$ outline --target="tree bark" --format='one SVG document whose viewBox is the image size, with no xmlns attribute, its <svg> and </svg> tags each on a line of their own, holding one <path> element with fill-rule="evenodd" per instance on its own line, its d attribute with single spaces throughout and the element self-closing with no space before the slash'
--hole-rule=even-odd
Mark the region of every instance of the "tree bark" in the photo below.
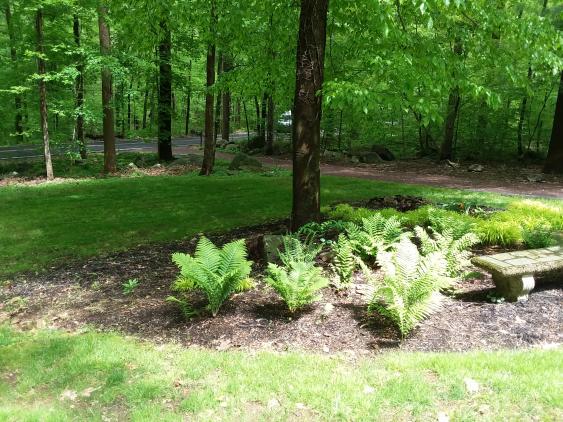
<svg viewBox="0 0 563 422">
<path fill-rule="evenodd" d="M 207 176 L 211 174 L 213 170 L 215 158 L 215 144 L 213 130 L 214 118 L 213 120 L 214 97 L 212 89 L 215 82 L 215 58 L 216 52 L 215 41 L 213 40 L 208 45 L 206 69 L 206 87 L 207 85 L 205 112 L 205 131 L 204 154 L 202 168 L 200 174 Z M 210 37 L 214 38 L 217 18 L 215 8 L 215 0 L 211 1 Z"/>
<path fill-rule="evenodd" d="M 78 73 L 75 80 L 75 88 L 76 96 L 75 105 L 77 114 L 76 117 L 76 124 L 75 128 L 76 132 L 76 136 L 79 146 L 80 155 L 82 159 L 87 159 L 87 151 L 85 142 L 84 129 L 84 61 L 82 52 L 80 50 L 77 58 L 77 64 L 76 68 Z M 75 14 L 73 17 L 73 31 L 75 43 L 79 51 L 81 46 L 81 30 L 79 17 Z"/>
<path fill-rule="evenodd" d="M 167 18 L 163 18 L 160 23 L 161 35 L 159 46 L 159 74 L 158 113 L 158 159 L 164 161 L 169 161 L 173 160 L 171 136 L 172 128 L 172 79 L 171 56 L 171 32 Z"/>
<path fill-rule="evenodd" d="M 544 172 L 556 173 L 563 174 L 563 70 L 561 73 L 553 124 L 550 142 L 546 161 L 544 167 Z"/>
<path fill-rule="evenodd" d="M 37 47 L 38 59 L 37 57 L 39 80 L 39 95 L 40 111 L 41 127 L 43 136 L 45 164 L 46 168 L 46 175 L 48 180 L 53 180 L 54 178 L 50 149 L 48 123 L 48 116 L 46 92 L 46 82 L 45 82 L 46 66 L 44 56 L 43 9 L 39 8 L 36 13 L 36 29 Z"/>
<path fill-rule="evenodd" d="M 259 137 L 262 135 L 262 131 L 260 113 L 260 105 L 257 96 L 254 96 L 254 100 L 256 113 L 256 136 Z"/>
<path fill-rule="evenodd" d="M 265 154 L 268 155 L 273 155 L 273 147 L 275 135 L 274 121 L 275 111 L 275 106 L 273 96 L 274 95 L 270 94 L 268 96 L 267 125 L 266 135 Z"/>
<path fill-rule="evenodd" d="M 444 137 L 440 151 L 440 160 L 451 160 L 453 157 L 453 144 L 455 132 L 455 124 L 459 110 L 460 98 L 459 86 L 457 85 L 451 89 L 448 100 L 447 116 L 444 125 Z M 461 56 L 463 52 L 461 41 L 456 38 L 454 45 L 454 54 L 457 56 Z M 456 78 L 455 71 L 453 74 L 454 79 Z"/>
<path fill-rule="evenodd" d="M 215 108 L 214 125 L 214 141 L 216 145 L 218 137 L 219 136 L 221 119 L 222 101 L 222 91 L 217 92 Z M 222 52 L 219 56 L 217 67 L 217 79 L 219 82 L 222 76 L 223 68 L 223 56 Z"/>
<path fill-rule="evenodd" d="M 189 129 L 191 110 L 192 85 L 192 62 L 190 59 L 189 66 L 188 85 L 187 90 L 188 88 L 187 95 L 186 103 L 185 126 L 185 135 L 188 136 L 189 134 Z"/>
<path fill-rule="evenodd" d="M 229 89 L 224 88 L 222 95 L 222 140 L 229 143 L 230 135 L 231 106 L 231 94 Z M 230 72 L 232 69 L 232 61 L 229 55 L 225 54 L 223 57 L 223 72 L 226 73 Z"/>
<path fill-rule="evenodd" d="M 296 84 L 294 102 L 293 142 L 293 202 L 291 222 L 291 229 L 295 231 L 306 223 L 320 220 L 320 125 L 322 109 L 322 97 L 321 92 L 324 74 L 324 56 L 326 44 L 326 31 L 328 4 L 328 0 L 301 0 L 301 6 L 296 67 Z"/>
<path fill-rule="evenodd" d="M 18 58 L 16 46 L 16 35 L 13 24 L 10 6 L 10 2 L 6 1 L 5 8 L 5 16 L 8 33 L 10 49 L 10 57 L 13 65 L 16 70 L 18 63 Z M 22 98 L 21 94 L 15 94 L 14 98 L 14 102 L 16 114 L 15 117 L 15 134 L 17 142 L 23 142 L 24 138 L 23 133 L 24 131 L 23 126 L 22 103 Z"/>
<path fill-rule="evenodd" d="M 114 119 L 113 98 L 112 75 L 110 67 L 105 62 L 102 68 L 102 95 L 103 117 L 104 162 L 104 173 L 114 173 L 116 170 L 116 153 L 115 136 Z M 100 5 L 98 11 L 99 36 L 100 42 L 100 48 L 102 56 L 106 57 L 111 54 L 111 46 L 110 29 L 106 19 L 108 11 L 106 5 Z"/>
</svg>

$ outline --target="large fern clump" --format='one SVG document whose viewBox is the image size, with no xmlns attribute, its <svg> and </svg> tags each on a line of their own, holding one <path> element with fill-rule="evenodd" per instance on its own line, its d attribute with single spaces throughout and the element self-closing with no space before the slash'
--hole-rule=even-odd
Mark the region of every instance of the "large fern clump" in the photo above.
<svg viewBox="0 0 563 422">
<path fill-rule="evenodd" d="M 429 228 L 430 234 L 420 226 L 416 226 L 414 230 L 416 235 L 420 242 L 420 248 L 423 255 L 428 255 L 434 253 L 441 253 L 447 261 L 447 275 L 454 278 L 462 275 L 463 271 L 469 264 L 469 259 L 471 256 L 470 248 L 480 242 L 478 235 L 471 232 L 467 233 L 458 238 L 455 237 L 452 229 L 446 228 L 440 233 L 432 228 Z"/>
<path fill-rule="evenodd" d="M 392 252 L 382 252 L 378 254 L 378 262 L 384 273 L 383 281 L 378 281 L 371 270 L 365 264 L 361 263 L 362 270 L 367 279 L 375 285 L 376 290 L 372 301 L 369 306 L 369 311 L 375 311 L 388 318 L 397 326 L 403 338 L 422 320 L 440 307 L 442 296 L 439 291 L 450 286 L 452 280 L 446 276 L 447 262 L 441 253 L 433 252 L 423 257 L 410 239 L 404 237 Z"/>
<path fill-rule="evenodd" d="M 203 236 L 198 242 L 194 256 L 182 253 L 176 253 L 172 255 L 172 260 L 180 268 L 180 275 L 173 285 L 173 290 L 180 292 L 186 292 L 194 289 L 198 289 L 205 293 L 208 300 L 208 309 L 215 317 L 223 303 L 234 292 L 248 286 L 248 280 L 251 269 L 252 262 L 247 259 L 247 252 L 244 240 L 233 241 L 219 248 Z"/>
<path fill-rule="evenodd" d="M 403 231 L 403 225 L 401 219 L 395 216 L 388 218 L 383 217 L 381 214 L 375 214 L 362 220 L 361 225 L 351 224 L 347 231 L 347 235 L 356 253 L 361 257 L 365 259 L 375 258 L 379 252 L 388 250 L 390 248 L 406 235 Z"/>
<path fill-rule="evenodd" d="M 290 311 L 293 312 L 307 305 L 316 301 L 320 298 L 318 291 L 328 285 L 328 280 L 323 275 L 322 269 L 315 266 L 315 259 L 319 252 L 321 247 L 313 244 L 312 242 L 301 242 L 298 237 L 290 236 L 285 236 L 283 240 L 283 250 L 278 253 L 283 264 L 282 266 L 270 263 L 268 267 L 268 275 L 265 281 L 271 287 L 280 295 L 287 305 Z"/>
</svg>

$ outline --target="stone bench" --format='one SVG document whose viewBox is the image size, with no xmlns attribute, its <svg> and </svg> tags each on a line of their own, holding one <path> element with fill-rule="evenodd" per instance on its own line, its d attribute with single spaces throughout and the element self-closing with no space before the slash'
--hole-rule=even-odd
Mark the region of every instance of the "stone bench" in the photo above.
<svg viewBox="0 0 563 422">
<path fill-rule="evenodd" d="M 481 268 L 491 273 L 498 292 L 508 301 L 517 301 L 526 300 L 530 291 L 535 287 L 535 281 L 534 276 L 538 276 L 551 275 L 555 276 L 557 281 L 563 280 L 563 246 L 553 246 L 553 247 L 531 250 L 511 252 L 473 258 L 472 263 L 476 266 Z"/>
</svg>

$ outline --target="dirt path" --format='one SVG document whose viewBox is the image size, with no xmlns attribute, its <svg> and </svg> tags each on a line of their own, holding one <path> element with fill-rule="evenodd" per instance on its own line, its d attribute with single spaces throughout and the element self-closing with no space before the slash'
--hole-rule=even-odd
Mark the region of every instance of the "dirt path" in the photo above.
<svg viewBox="0 0 563 422">
<path fill-rule="evenodd" d="M 461 165 L 457 169 L 428 159 L 416 159 L 382 163 L 371 165 L 361 164 L 356 166 L 338 163 L 322 163 L 320 172 L 324 175 L 359 178 L 419 185 L 424 185 L 512 195 L 522 195 L 549 198 L 563 199 L 563 176 L 541 175 L 541 167 L 532 165 L 521 167 L 499 164 L 493 164 L 485 165 L 482 172 L 468 172 L 468 165 Z M 291 168 L 291 161 L 287 159 L 258 156 L 256 158 L 265 165 L 286 168 Z M 233 154 L 218 152 L 218 156 L 225 159 L 233 158 Z M 542 182 L 531 182 L 529 178 L 539 177 L 543 178 Z M 191 149 L 191 154 L 197 150 Z"/>
</svg>

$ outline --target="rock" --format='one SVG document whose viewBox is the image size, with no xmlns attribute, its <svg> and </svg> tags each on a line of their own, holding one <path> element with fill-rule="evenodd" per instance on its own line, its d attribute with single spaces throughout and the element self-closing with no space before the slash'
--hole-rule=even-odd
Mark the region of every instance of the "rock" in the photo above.
<svg viewBox="0 0 563 422">
<path fill-rule="evenodd" d="M 450 420 L 448 415 L 444 412 L 438 412 L 437 417 L 437 421 L 440 422 L 449 422 Z"/>
<path fill-rule="evenodd" d="M 352 156 L 350 159 L 350 163 L 355 165 L 360 163 L 360 159 L 356 156 Z"/>
<path fill-rule="evenodd" d="M 382 159 L 378 153 L 374 152 L 364 152 L 360 154 L 359 158 L 362 163 L 369 164 L 374 164 L 379 163 L 383 160 Z"/>
<path fill-rule="evenodd" d="M 375 392 L 375 388 L 371 387 L 373 386 L 365 385 L 364 388 L 364 394 L 373 394 Z"/>
<path fill-rule="evenodd" d="M 328 161 L 342 161 L 343 159 L 343 155 L 341 152 L 335 151 L 330 151 L 326 150 L 323 155 L 323 158 Z"/>
<path fill-rule="evenodd" d="M 280 407 L 280 402 L 275 398 L 273 398 L 269 400 L 267 406 L 269 410 L 274 409 Z"/>
<path fill-rule="evenodd" d="M 135 164 L 131 162 L 132 163 L 129 163 L 127 167 L 132 170 L 138 170 L 137 164 L 136 166 Z"/>
<path fill-rule="evenodd" d="M 19 175 L 20 174 L 16 171 L 14 171 L 10 173 L 10 176 L 13 177 L 18 177 Z"/>
<path fill-rule="evenodd" d="M 162 165 L 159 163 L 158 163 L 154 165 L 153 168 L 162 168 Z"/>
<path fill-rule="evenodd" d="M 229 170 L 239 170 L 244 169 L 257 170 L 262 168 L 262 163 L 256 159 L 245 154 L 239 153 L 234 157 L 229 166 Z"/>
<path fill-rule="evenodd" d="M 474 164 L 469 166 L 468 171 L 473 172 L 481 172 L 484 170 L 484 166 L 479 164 Z"/>
<path fill-rule="evenodd" d="M 394 161 L 396 158 L 392 152 L 386 147 L 385 146 L 380 144 L 376 144 L 371 147 L 371 151 L 377 154 L 380 158 L 381 159 L 385 161 Z"/>
<path fill-rule="evenodd" d="M 464 381 L 466 389 L 470 394 L 474 394 L 478 392 L 480 390 L 480 386 L 478 382 L 470 378 L 465 378 Z"/>
<path fill-rule="evenodd" d="M 266 261 L 274 263 L 279 261 L 279 250 L 283 244 L 283 235 L 263 235 L 263 243 L 264 251 L 263 255 Z"/>
<path fill-rule="evenodd" d="M 533 183 L 540 183 L 545 182 L 545 179 L 543 175 L 539 174 L 533 174 L 535 175 L 530 175 L 526 176 L 526 180 Z"/>
<path fill-rule="evenodd" d="M 452 168 L 459 168 L 461 164 L 453 162 L 449 160 L 446 160 L 446 165 Z"/>
<path fill-rule="evenodd" d="M 323 308 L 322 313 L 322 315 L 326 317 L 330 315 L 334 310 L 334 305 L 331 303 L 326 303 Z"/>
</svg>

